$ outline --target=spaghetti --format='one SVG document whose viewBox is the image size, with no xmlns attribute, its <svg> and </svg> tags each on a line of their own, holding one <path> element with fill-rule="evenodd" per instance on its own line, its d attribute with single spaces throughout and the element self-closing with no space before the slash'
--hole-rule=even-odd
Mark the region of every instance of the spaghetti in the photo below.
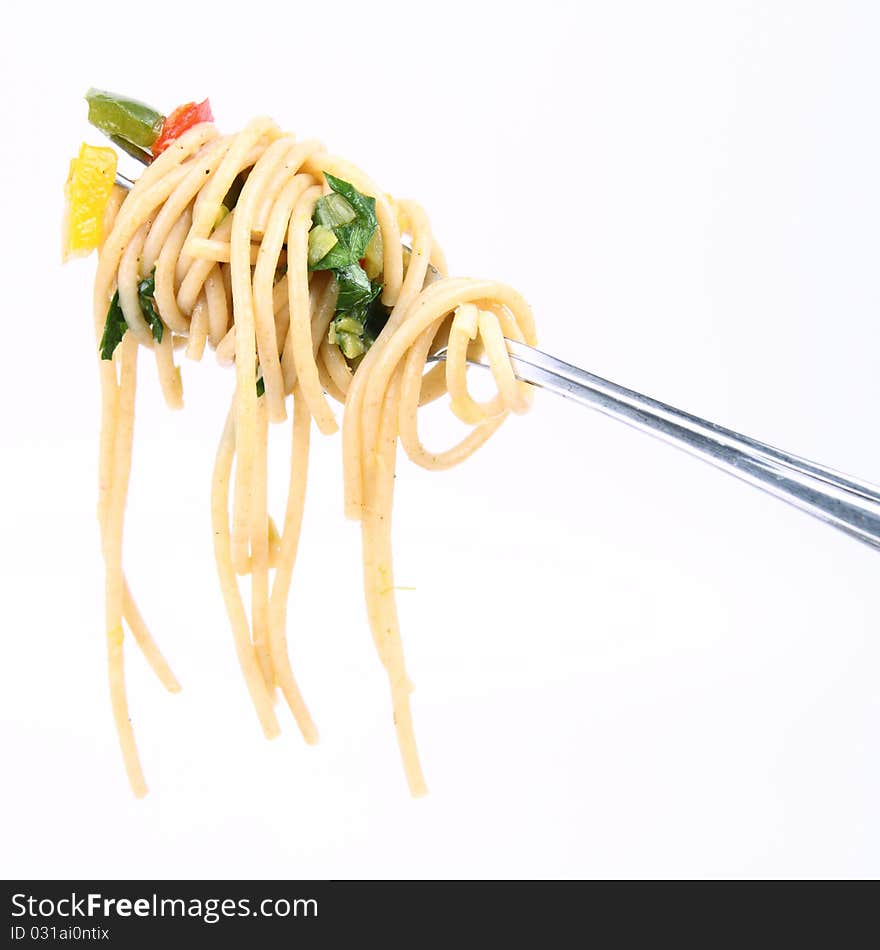
<svg viewBox="0 0 880 950">
<path fill-rule="evenodd" d="M 214 467 L 211 502 L 217 570 L 241 671 L 265 736 L 279 734 L 273 696 L 280 690 L 308 744 L 318 736 L 289 663 L 286 639 L 286 608 L 303 515 L 311 423 L 327 436 L 340 428 L 327 397 L 341 404 L 345 516 L 361 522 L 366 607 L 375 647 L 388 675 L 394 723 L 408 785 L 413 796 L 426 792 L 414 737 L 407 676 L 395 602 L 391 544 L 391 516 L 397 443 L 422 468 L 445 469 L 463 461 L 499 427 L 510 411 L 523 412 L 529 406 L 530 390 L 515 379 L 503 338 L 536 343 L 530 308 L 517 292 L 495 281 L 446 277 L 446 263 L 422 208 L 413 201 L 391 199 L 355 166 L 327 152 L 318 141 L 296 139 L 267 118 L 257 118 L 235 135 L 221 135 L 211 122 L 198 121 L 162 147 L 129 192 L 116 185 L 107 203 L 94 288 L 95 333 L 100 346 L 101 420 L 98 511 L 106 573 L 105 610 L 112 709 L 130 785 L 138 797 L 147 791 L 128 713 L 123 664 L 126 627 L 167 689 L 180 689 L 140 616 L 123 569 L 123 521 L 131 466 L 138 353 L 151 349 L 164 398 L 171 409 L 182 407 L 182 385 L 176 350 L 197 361 L 210 346 L 221 363 L 234 364 L 235 384 Z M 338 211 L 337 190 L 346 195 L 347 209 L 374 209 L 376 225 L 369 253 L 380 251 L 369 286 L 385 322 L 373 338 L 356 338 L 340 309 L 347 271 L 314 267 L 313 255 L 358 222 L 338 225 L 330 236 L 317 232 L 321 208 Z M 285 515 L 277 528 L 267 509 L 267 433 L 271 424 L 288 424 L 291 438 L 290 472 Z M 457 445 L 438 453 L 424 447 L 418 429 L 417 408 L 446 394 L 454 414 L 472 429 Z M 467 389 L 466 364 L 479 348 L 485 353 L 498 389 L 494 399 L 477 403 Z M 120 342 L 107 354 L 114 305 L 119 319 Z M 446 344 L 447 361 L 426 369 L 431 352 Z M 249 611 L 238 582 L 250 577 Z"/>
</svg>

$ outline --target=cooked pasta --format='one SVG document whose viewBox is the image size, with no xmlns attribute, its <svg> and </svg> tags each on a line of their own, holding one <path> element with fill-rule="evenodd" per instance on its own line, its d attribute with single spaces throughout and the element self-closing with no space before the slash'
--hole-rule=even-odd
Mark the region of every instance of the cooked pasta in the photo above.
<svg viewBox="0 0 880 950">
<path fill-rule="evenodd" d="M 345 516 L 361 522 L 365 601 L 376 650 L 387 673 L 395 728 L 409 789 L 414 796 L 426 791 L 414 737 L 407 672 L 397 616 L 391 545 L 391 514 L 398 442 L 417 465 L 442 470 L 463 461 L 499 427 L 509 412 L 525 411 L 531 391 L 514 377 L 503 338 L 536 343 L 531 309 L 517 292 L 496 281 L 448 277 L 444 258 L 420 205 L 388 196 L 360 169 L 328 152 L 319 142 L 285 133 L 269 118 L 257 118 L 236 134 L 222 135 L 211 122 L 198 121 L 169 142 L 144 170 L 129 192 L 117 185 L 107 201 L 94 288 L 94 315 L 102 398 L 98 512 L 106 574 L 105 617 L 112 707 L 128 778 L 137 797 L 147 790 L 128 713 L 123 662 L 129 632 L 167 689 L 180 688 L 140 615 L 123 568 L 123 525 L 131 465 L 138 356 L 151 350 L 164 398 L 171 409 L 184 404 L 178 354 L 197 361 L 211 348 L 221 364 L 234 366 L 233 392 L 214 466 L 211 500 L 216 566 L 241 671 L 265 736 L 280 733 L 273 698 L 280 691 L 308 744 L 318 736 L 289 662 L 286 635 L 287 603 L 302 521 L 312 421 L 324 436 L 340 429 L 332 403 L 340 403 Z M 461 442 L 439 453 L 425 447 L 418 429 L 418 407 L 447 394 L 454 414 L 472 428 Z M 267 510 L 267 435 L 270 425 L 288 425 L 291 443 L 286 510 L 276 523 Z M 467 359 L 484 352 L 498 390 L 493 399 L 478 403 L 467 390 Z M 358 264 L 320 267 L 319 253 L 335 239 L 336 260 L 358 253 Z M 347 311 L 351 277 L 364 292 L 357 308 Z M 427 368 L 429 357 L 439 346 L 447 346 L 447 361 Z M 249 597 L 239 586 L 249 577 Z"/>
</svg>

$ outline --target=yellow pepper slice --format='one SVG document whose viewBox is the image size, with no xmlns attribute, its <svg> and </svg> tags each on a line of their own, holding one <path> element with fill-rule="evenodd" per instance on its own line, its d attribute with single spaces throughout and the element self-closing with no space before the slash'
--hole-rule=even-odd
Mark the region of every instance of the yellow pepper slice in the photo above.
<svg viewBox="0 0 880 950">
<path fill-rule="evenodd" d="M 111 148 L 91 146 L 83 142 L 77 158 L 71 160 L 69 174 L 65 187 L 65 215 L 64 219 L 62 255 L 65 261 L 71 257 L 85 256 L 98 247 L 103 237 L 103 218 L 115 179 L 117 163 L 117 153 Z"/>
</svg>

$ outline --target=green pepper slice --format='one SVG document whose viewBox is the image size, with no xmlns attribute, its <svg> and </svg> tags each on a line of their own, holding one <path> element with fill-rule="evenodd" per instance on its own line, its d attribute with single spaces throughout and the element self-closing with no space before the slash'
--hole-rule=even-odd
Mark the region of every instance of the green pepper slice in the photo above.
<svg viewBox="0 0 880 950">
<path fill-rule="evenodd" d="M 165 117 L 151 107 L 139 101 L 102 90 L 90 88 L 85 97 L 89 107 L 88 116 L 89 122 L 109 137 L 116 137 L 143 149 L 149 149 L 161 133 Z"/>
</svg>

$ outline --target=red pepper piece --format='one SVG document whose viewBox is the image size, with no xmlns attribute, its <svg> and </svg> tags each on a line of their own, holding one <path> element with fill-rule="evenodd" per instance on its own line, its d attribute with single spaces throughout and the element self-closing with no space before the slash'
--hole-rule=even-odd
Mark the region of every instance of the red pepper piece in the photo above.
<svg viewBox="0 0 880 950">
<path fill-rule="evenodd" d="M 213 116 L 208 98 L 200 103 L 190 102 L 175 109 L 165 120 L 158 138 L 151 147 L 151 151 L 154 157 L 159 155 L 176 139 L 195 125 L 204 122 L 213 122 Z"/>
</svg>

